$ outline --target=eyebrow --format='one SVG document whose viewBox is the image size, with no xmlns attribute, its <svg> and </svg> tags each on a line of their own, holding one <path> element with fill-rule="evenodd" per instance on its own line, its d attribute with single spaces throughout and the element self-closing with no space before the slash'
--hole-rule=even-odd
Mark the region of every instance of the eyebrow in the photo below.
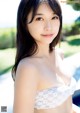
<svg viewBox="0 0 80 113">
<path fill-rule="evenodd" d="M 40 13 L 36 13 L 35 16 L 41 16 L 45 14 Z M 55 14 L 57 13 L 53 13 L 51 14 Z"/>
<path fill-rule="evenodd" d="M 34 15 L 36 16 L 40 15 L 38 16 L 43 15 L 45 14 L 37 13 Z"/>
</svg>

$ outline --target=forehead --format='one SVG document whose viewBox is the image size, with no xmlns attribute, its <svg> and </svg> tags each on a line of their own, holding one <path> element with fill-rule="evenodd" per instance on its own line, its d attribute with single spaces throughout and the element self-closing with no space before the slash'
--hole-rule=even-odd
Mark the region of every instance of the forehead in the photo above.
<svg viewBox="0 0 80 113">
<path fill-rule="evenodd" d="M 53 10 L 51 8 L 48 3 L 40 3 L 35 13 L 34 17 L 37 15 L 43 15 L 47 17 L 52 16 L 54 14 L 55 14 Z M 30 19 L 31 20 L 33 14 L 33 10 L 31 10 L 29 14 L 27 19 Z"/>
<path fill-rule="evenodd" d="M 46 13 L 48 12 L 53 13 L 53 11 L 47 2 L 41 2 L 39 5 L 37 10 L 36 13 L 41 13 L 39 12 Z"/>
</svg>

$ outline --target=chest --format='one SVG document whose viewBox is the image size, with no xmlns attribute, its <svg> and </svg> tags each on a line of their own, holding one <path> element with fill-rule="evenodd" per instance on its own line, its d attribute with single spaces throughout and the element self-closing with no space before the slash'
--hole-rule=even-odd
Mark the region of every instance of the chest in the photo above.
<svg viewBox="0 0 80 113">
<path fill-rule="evenodd" d="M 59 69 L 59 64 L 58 66 L 54 60 L 49 60 L 51 61 L 41 62 L 39 63 L 41 64 L 37 66 L 38 70 L 39 74 L 38 72 L 40 78 L 39 81 L 40 79 L 39 85 L 39 89 L 45 89 L 50 87 L 57 86 L 62 83 L 62 81 L 60 77 L 61 76 L 57 76 L 62 73 L 58 73 L 58 71 L 56 67 L 57 65 Z"/>
</svg>

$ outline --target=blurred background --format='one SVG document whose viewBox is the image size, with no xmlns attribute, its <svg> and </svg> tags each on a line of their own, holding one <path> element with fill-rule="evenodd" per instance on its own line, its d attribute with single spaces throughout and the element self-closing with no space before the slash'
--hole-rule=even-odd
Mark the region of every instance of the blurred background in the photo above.
<svg viewBox="0 0 80 113">
<path fill-rule="evenodd" d="M 16 29 L 16 22 L 17 14 L 17 10 L 20 0 L 0 0 L 0 77 L 1 77 L 7 73 L 10 72 L 12 67 L 14 63 L 16 49 L 15 49 Z M 60 0 L 61 8 L 62 8 L 63 20 L 63 27 L 62 31 L 60 47 L 63 49 L 64 53 L 64 57 L 67 58 L 79 52 L 80 52 L 80 0 Z M 79 71 L 80 73 L 80 69 L 79 67 Z"/>
<path fill-rule="evenodd" d="M 17 14 L 17 10 L 20 0 L 0 0 L 0 75 L 6 72 L 11 69 L 12 65 L 14 64 L 15 52 L 16 51 L 15 48 L 16 29 L 16 22 Z M 80 1 L 80 0 L 59 0 L 63 2 L 60 2 L 61 4 L 63 16 L 63 27 L 61 39 L 61 44 L 60 44 L 62 49 L 64 50 L 65 57 L 67 57 L 80 51 L 80 3 L 79 5 Z"/>
</svg>

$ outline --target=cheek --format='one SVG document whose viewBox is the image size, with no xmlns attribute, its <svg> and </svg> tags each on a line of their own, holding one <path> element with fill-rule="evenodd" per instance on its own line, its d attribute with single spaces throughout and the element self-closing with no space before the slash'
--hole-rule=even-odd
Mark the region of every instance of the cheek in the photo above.
<svg viewBox="0 0 80 113">
<path fill-rule="evenodd" d="M 58 32 L 60 28 L 60 21 L 58 24 Z"/>
<path fill-rule="evenodd" d="M 28 26 L 28 30 L 30 34 L 33 34 L 36 28 L 35 27 L 33 24 L 29 24 Z"/>
<path fill-rule="evenodd" d="M 56 27 L 54 27 L 56 31 L 59 31 L 60 25 L 60 21 L 56 21 L 54 25 Z"/>
<path fill-rule="evenodd" d="M 58 27 L 60 28 L 60 20 L 58 23 Z"/>
<path fill-rule="evenodd" d="M 38 28 L 36 25 L 32 24 L 28 25 L 28 30 L 30 34 L 33 38 L 37 38 L 36 37 L 38 34 L 39 33 Z"/>
<path fill-rule="evenodd" d="M 40 24 L 35 24 L 31 23 L 33 24 L 28 25 L 28 30 L 30 33 L 31 34 L 35 34 L 40 33 L 42 29 L 42 25 Z"/>
<path fill-rule="evenodd" d="M 60 21 L 58 19 L 55 23 L 57 27 L 58 26 L 59 28 L 60 24 Z"/>
<path fill-rule="evenodd" d="M 35 33 L 35 29 L 34 29 L 30 27 L 29 26 L 28 30 L 31 36 L 34 37 Z"/>
</svg>

